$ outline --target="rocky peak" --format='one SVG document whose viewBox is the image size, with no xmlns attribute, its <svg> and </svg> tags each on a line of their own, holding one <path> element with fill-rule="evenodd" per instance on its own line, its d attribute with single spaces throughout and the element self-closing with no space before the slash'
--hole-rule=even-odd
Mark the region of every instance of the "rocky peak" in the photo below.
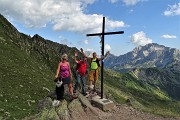
<svg viewBox="0 0 180 120">
<path fill-rule="evenodd" d="M 44 38 L 37 34 L 35 34 L 32 38 L 32 39 L 37 40 L 44 40 Z"/>
<path fill-rule="evenodd" d="M 144 46 L 139 46 L 132 50 L 134 51 L 131 52 L 137 53 L 143 51 L 147 51 L 151 52 L 156 51 L 162 51 L 166 49 L 171 49 L 168 47 L 166 47 L 162 45 L 160 45 L 156 43 L 152 43 L 148 44 Z"/>
</svg>

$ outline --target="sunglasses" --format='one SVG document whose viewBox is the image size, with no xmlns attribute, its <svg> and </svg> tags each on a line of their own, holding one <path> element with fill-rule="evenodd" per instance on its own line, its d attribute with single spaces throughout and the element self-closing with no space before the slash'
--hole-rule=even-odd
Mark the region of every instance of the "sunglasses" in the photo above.
<svg viewBox="0 0 180 120">
<path fill-rule="evenodd" d="M 65 58 L 63 58 L 63 60 L 68 60 Z"/>
</svg>

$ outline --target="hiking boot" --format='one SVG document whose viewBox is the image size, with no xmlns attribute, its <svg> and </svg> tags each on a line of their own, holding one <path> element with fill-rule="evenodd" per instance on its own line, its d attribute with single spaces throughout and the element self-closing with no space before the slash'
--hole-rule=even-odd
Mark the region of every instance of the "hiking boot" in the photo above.
<svg viewBox="0 0 180 120">
<path fill-rule="evenodd" d="M 74 94 L 76 94 L 76 91 L 73 91 Z"/>
<path fill-rule="evenodd" d="M 92 94 L 96 94 L 96 89 L 93 89 L 92 92 Z"/>
<path fill-rule="evenodd" d="M 76 99 L 79 97 L 77 95 L 73 95 L 72 97 L 72 101 L 74 99 Z"/>
<path fill-rule="evenodd" d="M 60 102 L 59 100 L 54 100 L 52 104 L 54 107 L 58 106 Z"/>
<path fill-rule="evenodd" d="M 89 95 L 90 94 L 84 93 L 83 96 L 88 97 Z"/>
</svg>

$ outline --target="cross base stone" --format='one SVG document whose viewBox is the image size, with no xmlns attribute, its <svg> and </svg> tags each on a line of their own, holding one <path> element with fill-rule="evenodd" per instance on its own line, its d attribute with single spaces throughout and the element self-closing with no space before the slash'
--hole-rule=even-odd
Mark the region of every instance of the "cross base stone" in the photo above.
<svg viewBox="0 0 180 120">
<path fill-rule="evenodd" d="M 110 111 L 115 110 L 115 105 L 113 101 L 106 99 L 105 98 L 101 99 L 101 97 L 97 95 L 98 96 L 94 96 L 92 99 L 92 104 L 96 106 L 97 107 L 98 107 L 104 111 Z"/>
</svg>

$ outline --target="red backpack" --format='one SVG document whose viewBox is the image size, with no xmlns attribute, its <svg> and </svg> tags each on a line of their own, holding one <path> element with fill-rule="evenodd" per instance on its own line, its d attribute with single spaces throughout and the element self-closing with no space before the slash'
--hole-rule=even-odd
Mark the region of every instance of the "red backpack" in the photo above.
<svg viewBox="0 0 180 120">
<path fill-rule="evenodd" d="M 86 70 L 87 66 L 86 62 L 79 61 L 77 64 L 76 69 L 81 76 L 84 76 L 86 74 Z"/>
</svg>

